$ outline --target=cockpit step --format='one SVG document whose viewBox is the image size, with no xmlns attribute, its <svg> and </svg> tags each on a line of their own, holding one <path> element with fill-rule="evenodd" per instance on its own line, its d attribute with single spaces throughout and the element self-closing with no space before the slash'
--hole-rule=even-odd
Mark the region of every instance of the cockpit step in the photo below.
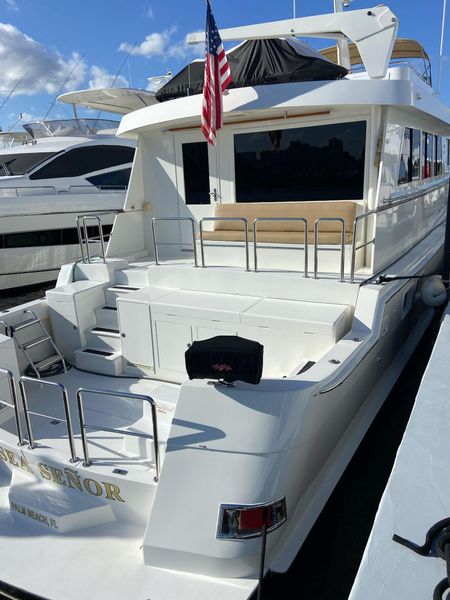
<svg viewBox="0 0 450 600">
<path fill-rule="evenodd" d="M 78 477 L 76 469 L 65 468 L 65 476 L 69 478 L 70 486 L 51 486 L 44 480 L 39 480 L 30 475 L 14 471 L 8 496 L 11 516 L 25 523 L 56 533 L 62 534 L 117 521 L 111 505 L 98 498 L 98 489 L 99 483 L 93 479 L 82 480 Z"/>
</svg>

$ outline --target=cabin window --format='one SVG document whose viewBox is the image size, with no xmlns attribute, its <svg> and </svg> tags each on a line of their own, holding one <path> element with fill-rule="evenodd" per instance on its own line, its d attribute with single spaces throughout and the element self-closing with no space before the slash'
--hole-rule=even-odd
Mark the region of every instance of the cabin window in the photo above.
<svg viewBox="0 0 450 600">
<path fill-rule="evenodd" d="M 447 146 L 447 166 L 450 167 L 450 139 L 448 139 L 446 140 Z"/>
<path fill-rule="evenodd" d="M 184 173 L 185 197 L 186 204 L 210 204 L 210 196 L 208 152 L 207 142 L 195 142 L 193 143 L 186 143 L 182 144 L 183 169 Z"/>
<path fill-rule="evenodd" d="M 134 156 L 135 149 L 127 146 L 103 145 L 97 145 L 88 147 L 75 148 L 60 155 L 37 171 L 30 175 L 30 179 L 48 179 L 64 177 L 73 177 L 78 176 L 123 164 L 132 163 Z"/>
<path fill-rule="evenodd" d="M 400 166 L 399 171 L 398 184 L 402 184 L 420 178 L 420 131 L 406 127 L 404 131 L 404 135 L 400 160 Z"/>
<path fill-rule="evenodd" d="M 405 183 L 411 181 L 412 170 L 411 133 L 411 129 L 405 127 L 400 160 L 399 176 L 398 179 L 398 184 Z"/>
<path fill-rule="evenodd" d="M 131 173 L 131 168 L 129 168 L 101 174 L 86 178 L 88 182 L 102 189 L 109 190 L 125 190 L 128 186 L 129 180 Z"/>
<path fill-rule="evenodd" d="M 433 161 L 433 135 L 428 133 L 422 133 L 422 178 L 425 179 L 434 176 Z"/>
<path fill-rule="evenodd" d="M 42 162 L 55 155 L 55 153 L 33 153 L 25 152 L 23 153 L 4 155 L 6 154 L 0 155 L 0 175 L 23 175 L 39 165 Z"/>
<path fill-rule="evenodd" d="M 434 136 L 434 157 L 435 161 L 434 174 L 438 175 L 442 174 L 443 170 L 442 157 L 442 138 L 439 136 Z"/>
<path fill-rule="evenodd" d="M 412 180 L 420 179 L 420 146 L 421 132 L 418 130 L 412 128 L 412 137 L 411 141 L 412 155 Z"/>
<path fill-rule="evenodd" d="M 236 195 L 236 202 L 257 202 L 359 199 L 363 198 L 365 148 L 366 138 L 366 121 L 328 124 L 326 125 L 238 134 L 234 135 Z"/>
</svg>

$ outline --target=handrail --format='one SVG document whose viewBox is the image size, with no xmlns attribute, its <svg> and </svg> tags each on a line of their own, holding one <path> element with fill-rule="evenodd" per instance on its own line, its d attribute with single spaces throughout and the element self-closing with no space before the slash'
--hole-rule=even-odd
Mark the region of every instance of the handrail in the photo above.
<svg viewBox="0 0 450 600">
<path fill-rule="evenodd" d="M 92 464 L 89 456 L 87 436 L 86 435 L 86 429 L 90 429 L 151 439 L 153 438 L 156 475 L 154 479 L 155 483 L 159 480 L 160 472 L 159 442 L 158 435 L 156 403 L 150 396 L 146 395 L 97 389 L 79 388 L 76 392 L 81 436 L 84 456 L 83 466 L 88 467 Z M 152 416 L 153 436 L 142 433 L 127 431 L 121 429 L 102 427 L 86 424 L 85 420 L 83 402 L 83 394 L 87 394 L 85 393 L 141 400 L 150 404 Z"/>
<path fill-rule="evenodd" d="M 445 182 L 449 180 L 449 174 L 440 178 L 439 182 L 432 182 L 425 190 L 409 192 L 398 197 L 391 202 L 384 204 L 357 216 L 354 221 L 353 228 L 352 253 L 351 256 L 350 283 L 354 283 L 355 278 L 356 258 L 356 252 L 361 249 L 376 242 L 376 235 L 370 240 L 356 247 L 357 231 L 359 223 L 363 220 L 369 217 L 411 202 L 420 198 L 427 194 L 439 189 Z"/>
<path fill-rule="evenodd" d="M 314 226 L 314 279 L 317 279 L 318 271 L 318 254 L 319 248 L 318 244 L 319 224 L 322 222 L 339 222 L 341 226 L 341 238 L 340 253 L 341 257 L 340 274 L 340 282 L 344 282 L 345 254 L 345 222 L 343 218 L 337 217 L 321 217 L 315 221 Z"/>
<path fill-rule="evenodd" d="M 85 193 L 90 194 L 88 193 L 110 192 L 123 192 L 128 190 L 128 186 L 124 185 L 98 185 L 93 184 L 89 185 L 69 185 L 67 194 L 77 193 L 77 190 L 85 190 Z"/>
<path fill-rule="evenodd" d="M 21 376 L 19 380 L 19 386 L 23 403 L 25 420 L 27 428 L 29 445 L 29 449 L 33 449 L 37 447 L 34 438 L 32 430 L 30 415 L 40 416 L 44 418 L 55 419 L 66 423 L 71 456 L 70 462 L 76 462 L 80 460 L 76 455 L 73 430 L 70 413 L 68 394 L 66 388 L 63 384 L 25 376 Z M 58 389 L 61 393 L 63 400 L 64 408 L 66 419 L 32 411 L 29 409 L 25 386 L 26 383 L 31 383 L 48 386 Z"/>
<path fill-rule="evenodd" d="M 82 258 L 82 262 L 90 264 L 91 260 L 89 245 L 94 239 L 89 237 L 86 222 L 91 220 L 96 222 L 99 232 L 99 236 L 98 236 L 101 246 L 101 254 L 102 262 L 106 264 L 106 259 L 104 239 L 103 229 L 101 221 L 101 216 L 113 214 L 117 214 L 117 211 L 104 211 L 91 215 L 78 215 L 76 220 L 77 226 L 77 230 L 80 247 Z M 84 244 L 86 247 L 86 257 L 84 251 Z M 96 237 L 95 241 L 97 241 Z"/>
<path fill-rule="evenodd" d="M 258 271 L 257 264 L 257 223 L 260 222 L 303 222 L 304 228 L 303 232 L 304 236 L 304 277 L 307 278 L 308 276 L 308 226 L 307 219 L 299 217 L 289 218 L 280 218 L 260 217 L 253 220 L 253 233 L 254 255 L 254 271 L 257 272 Z"/>
<path fill-rule="evenodd" d="M 195 220 L 191 217 L 161 217 L 157 218 L 152 218 L 152 235 L 155 258 L 155 264 L 159 265 L 160 263 L 158 255 L 158 249 L 159 242 L 157 242 L 156 233 L 156 223 L 162 221 L 188 221 L 191 223 L 194 258 L 195 267 L 198 267 L 198 260 L 196 244 L 195 233 Z"/>
<path fill-rule="evenodd" d="M 244 226 L 245 243 L 246 261 L 246 271 L 250 271 L 249 254 L 248 226 L 248 222 L 246 218 L 242 217 L 203 217 L 199 222 L 200 240 L 201 254 L 202 264 L 202 268 L 205 268 L 204 248 L 203 229 L 203 221 L 238 221 L 243 222 Z"/>
<path fill-rule="evenodd" d="M 20 420 L 19 408 L 17 400 L 16 388 L 15 379 L 13 374 L 9 369 L 0 368 L 0 374 L 4 374 L 8 378 L 8 382 L 12 403 L 9 403 L 3 400 L 0 400 L 0 404 L 8 407 L 13 408 L 15 417 L 16 427 L 18 439 L 18 445 L 22 446 L 26 444 L 23 437 L 22 428 Z"/>
</svg>

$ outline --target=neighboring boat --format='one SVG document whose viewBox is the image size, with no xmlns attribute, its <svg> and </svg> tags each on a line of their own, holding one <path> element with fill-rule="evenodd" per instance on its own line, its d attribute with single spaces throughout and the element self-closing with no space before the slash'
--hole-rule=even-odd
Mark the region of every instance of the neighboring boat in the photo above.
<svg viewBox="0 0 450 600">
<path fill-rule="evenodd" d="M 124 209 L 117 214 L 107 251 L 94 261 L 82 243 L 83 261 L 63 266 L 55 288 L 42 299 L 0 313 L 5 335 L 0 336 L 0 365 L 4 370 L 3 399 L 11 405 L 0 412 L 0 538 L 3 581 L 48 598 L 69 600 L 82 597 L 101 599 L 249 598 L 262 569 L 286 571 L 359 443 L 431 319 L 432 311 L 422 296 L 423 279 L 413 277 L 436 273 L 441 265 L 448 190 L 450 111 L 407 63 L 389 67 L 397 31 L 397 18 L 386 6 L 224 30 L 222 40 L 248 39 L 229 54 L 235 85 L 224 97 L 224 124 L 215 147 L 208 146 L 200 133 L 201 94 L 192 94 L 194 69 L 168 83 L 158 95 L 189 93 L 124 115 L 118 134 L 139 139 Z M 292 34 L 337 38 L 341 65 L 336 65 L 294 39 Z M 354 41 L 366 70 L 346 74 L 352 63 L 345 37 Z M 135 262 L 116 257 L 129 255 L 142 257 Z"/>
<path fill-rule="evenodd" d="M 131 140 L 120 140 L 115 135 L 119 122 L 100 118 L 78 118 L 37 122 L 24 125 L 25 132 L 21 135 L 5 132 L 0 134 L 3 144 L 0 154 L 0 289 L 16 287 L 54 280 L 62 264 L 76 260 L 79 256 L 77 215 L 103 212 L 102 221 L 105 243 L 111 229 L 115 212 L 122 210 L 135 150 L 135 142 Z M 124 114 L 129 111 L 155 102 L 154 94 L 141 90 L 92 90 L 62 95 L 61 100 L 77 105 L 74 95 L 83 100 L 87 96 L 104 99 L 103 109 Z M 99 235 L 96 219 L 86 219 L 86 230 L 92 242 L 91 247 L 92 255 L 99 251 L 100 244 L 93 242 Z"/>
</svg>

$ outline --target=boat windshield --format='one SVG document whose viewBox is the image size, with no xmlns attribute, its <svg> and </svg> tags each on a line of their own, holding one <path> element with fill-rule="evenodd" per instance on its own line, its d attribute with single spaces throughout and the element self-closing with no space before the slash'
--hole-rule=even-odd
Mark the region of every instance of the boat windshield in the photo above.
<svg viewBox="0 0 450 600">
<path fill-rule="evenodd" d="M 8 154 L 0 154 L 0 176 L 5 176 L 22 175 L 30 171 L 42 162 L 55 155 L 57 153 L 43 152 L 38 153 L 36 152 L 31 153 L 25 152 L 26 153 Z"/>
<path fill-rule="evenodd" d="M 107 119 L 87 118 L 72 119 L 53 120 L 29 123 L 23 125 L 24 129 L 34 138 L 69 136 L 82 136 L 102 134 L 114 134 L 118 128 L 119 122 Z"/>
</svg>

